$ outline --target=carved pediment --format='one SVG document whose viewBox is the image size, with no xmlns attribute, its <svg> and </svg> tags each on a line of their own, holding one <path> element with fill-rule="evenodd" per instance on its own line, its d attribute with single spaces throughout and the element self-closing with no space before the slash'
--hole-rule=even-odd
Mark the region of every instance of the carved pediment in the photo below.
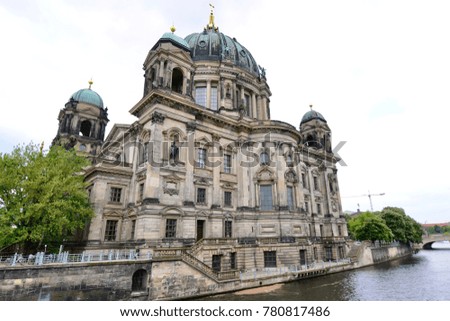
<svg viewBox="0 0 450 321">
<path fill-rule="evenodd" d="M 106 218 L 121 218 L 123 215 L 122 214 L 115 211 L 110 211 L 112 212 L 107 212 L 102 215 Z"/>
<path fill-rule="evenodd" d="M 294 170 L 289 170 L 285 172 L 285 178 L 286 182 L 293 183 L 297 183 L 298 181 L 298 176 L 295 172 Z"/>
<path fill-rule="evenodd" d="M 256 176 L 257 180 L 262 181 L 272 181 L 275 179 L 275 175 L 267 168 L 263 168 L 258 172 Z"/>
<path fill-rule="evenodd" d="M 221 187 L 224 189 L 236 189 L 236 184 L 234 183 L 229 182 L 225 182 L 221 184 Z"/>
<path fill-rule="evenodd" d="M 166 182 L 178 182 L 182 180 L 182 178 L 181 178 L 175 174 L 169 174 L 171 175 L 163 176 L 163 177 Z"/>
<path fill-rule="evenodd" d="M 201 177 L 194 180 L 194 184 L 198 185 L 202 185 L 209 186 L 210 184 L 210 180 L 208 178 L 204 177 Z"/>
<path fill-rule="evenodd" d="M 197 218 L 201 217 L 205 217 L 205 218 L 209 216 L 210 214 L 209 212 L 205 211 L 199 211 L 196 216 L 197 216 Z"/>
<path fill-rule="evenodd" d="M 172 207 L 168 207 L 164 209 L 163 209 L 161 213 L 163 215 L 169 215 L 173 216 L 178 215 L 176 216 L 181 216 L 185 213 L 183 211 L 178 208 Z"/>
</svg>

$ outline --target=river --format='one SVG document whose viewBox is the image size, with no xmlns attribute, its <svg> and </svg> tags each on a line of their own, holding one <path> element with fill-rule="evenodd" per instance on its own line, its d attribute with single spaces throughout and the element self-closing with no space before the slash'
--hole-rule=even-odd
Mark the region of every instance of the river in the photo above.
<svg viewBox="0 0 450 321">
<path fill-rule="evenodd" d="M 315 278 L 291 282 L 272 287 L 272 291 L 262 288 L 256 291 L 245 291 L 209 297 L 201 300 L 218 300 L 222 301 L 239 300 L 280 301 L 412 301 L 432 301 L 450 300 L 450 242 L 440 242 L 433 245 L 433 250 L 422 250 L 418 253 L 408 257 L 399 259 L 393 261 L 351 271 L 327 275 Z M 254 292 L 259 293 L 248 294 Z"/>
</svg>

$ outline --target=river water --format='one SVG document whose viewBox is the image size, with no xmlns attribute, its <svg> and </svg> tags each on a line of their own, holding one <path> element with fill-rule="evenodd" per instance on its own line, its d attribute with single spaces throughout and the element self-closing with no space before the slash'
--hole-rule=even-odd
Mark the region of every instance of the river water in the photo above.
<svg viewBox="0 0 450 321">
<path fill-rule="evenodd" d="M 274 290 L 266 293 L 246 294 L 233 293 L 204 298 L 202 300 L 219 300 L 223 301 L 236 300 L 283 301 L 407 301 L 450 300 L 450 242 L 440 242 L 433 245 L 433 250 L 422 250 L 418 253 L 408 257 L 399 259 L 393 261 L 351 271 L 328 275 L 310 279 L 291 282 L 276 286 Z"/>
</svg>

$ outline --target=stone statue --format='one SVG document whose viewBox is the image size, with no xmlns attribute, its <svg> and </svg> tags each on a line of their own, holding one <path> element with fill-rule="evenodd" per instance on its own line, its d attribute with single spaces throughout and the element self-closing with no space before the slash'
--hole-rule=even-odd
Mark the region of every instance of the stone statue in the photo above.
<svg viewBox="0 0 450 321">
<path fill-rule="evenodd" d="M 170 159 L 172 162 L 176 162 L 178 158 L 178 146 L 177 148 L 176 144 L 175 140 L 174 140 L 170 148 Z"/>
</svg>

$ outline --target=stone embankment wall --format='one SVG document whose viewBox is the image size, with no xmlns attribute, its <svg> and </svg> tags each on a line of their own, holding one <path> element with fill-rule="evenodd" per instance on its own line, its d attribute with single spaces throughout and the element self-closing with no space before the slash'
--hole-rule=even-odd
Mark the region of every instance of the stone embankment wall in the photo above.
<svg viewBox="0 0 450 321">
<path fill-rule="evenodd" d="M 372 247 L 370 242 L 355 243 L 348 254 L 352 258 L 351 262 L 336 263 L 330 262 L 324 262 L 305 269 L 293 271 L 286 268 L 282 268 L 265 271 L 258 271 L 245 275 L 238 272 L 231 278 L 221 280 L 202 272 L 193 266 L 180 259 L 157 260 L 93 262 L 88 263 L 54 264 L 39 266 L 0 266 L 0 300 L 162 300 L 185 299 L 253 288 L 345 271 L 395 259 L 412 253 L 412 248 L 402 245 L 378 247 Z M 136 282 L 132 277 L 139 274 L 138 289 L 132 289 Z"/>
<path fill-rule="evenodd" d="M 147 299 L 148 293 L 132 293 L 132 275 L 139 270 L 144 270 L 149 276 L 151 272 L 151 261 L 132 262 L 128 261 L 115 261 L 107 262 L 60 264 L 52 264 L 41 266 L 18 265 L 14 267 L 6 266 L 0 266 L 0 300 L 28 300 L 32 301 L 41 300 L 129 300 L 142 298 Z"/>
<path fill-rule="evenodd" d="M 359 244 L 355 244 L 352 246 L 352 250 L 355 254 L 354 255 L 355 267 L 357 268 L 367 266 L 384 262 L 399 258 L 407 255 L 411 255 L 414 251 L 413 248 L 400 244 L 396 245 L 382 246 L 372 246 L 372 242 L 364 242 Z"/>
<path fill-rule="evenodd" d="M 313 268 L 297 271 L 293 271 L 283 268 L 266 269 L 266 271 L 258 272 L 254 272 L 254 278 L 251 271 L 246 274 L 250 274 L 250 278 L 239 277 L 239 273 L 235 279 L 218 281 L 208 277 L 203 274 L 182 261 L 178 260 L 167 260 L 153 263 L 152 270 L 153 274 L 149 291 L 149 300 L 162 300 L 187 299 L 195 297 L 204 296 L 236 291 L 287 282 L 324 275 L 331 273 L 335 273 L 353 269 L 353 263 L 328 263 L 318 264 Z"/>
</svg>

